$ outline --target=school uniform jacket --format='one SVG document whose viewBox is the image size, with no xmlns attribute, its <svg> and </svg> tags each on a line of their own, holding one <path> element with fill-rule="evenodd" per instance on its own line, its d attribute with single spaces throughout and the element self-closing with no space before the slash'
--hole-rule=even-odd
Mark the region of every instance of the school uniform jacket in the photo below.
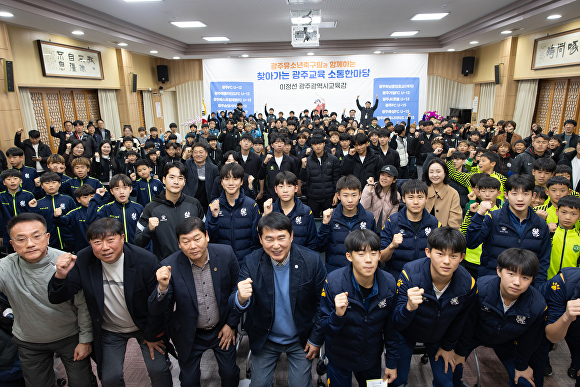
<svg viewBox="0 0 580 387">
<path fill-rule="evenodd" d="M 95 194 L 93 198 L 90 200 L 87 213 L 86 223 L 90 224 L 94 221 L 104 218 L 113 218 L 119 220 L 123 225 L 125 236 L 125 242 L 134 243 L 135 232 L 137 225 L 137 223 L 143 211 L 143 206 L 137 203 L 132 201 L 123 204 L 116 201 L 98 207 L 102 200 L 100 194 Z"/>
<path fill-rule="evenodd" d="M 102 183 L 98 180 L 91 177 L 87 176 L 83 179 L 76 177 L 72 178 L 61 184 L 61 193 L 65 194 L 69 196 L 75 200 L 76 205 L 80 205 L 76 199 L 74 192 L 76 189 L 86 184 L 90 185 L 92 187 L 96 190 L 103 187 Z"/>
<path fill-rule="evenodd" d="M 546 303 L 541 292 L 531 286 L 526 291 L 520 295 L 515 303 L 508 311 L 504 312 L 502 298 L 500 294 L 500 279 L 497 274 L 477 278 L 477 292 L 476 301 L 469 314 L 455 350 L 458 355 L 464 356 L 479 346 L 493 347 L 503 345 L 512 345 L 516 340 L 515 353 L 515 366 L 517 371 L 525 371 L 528 367 L 528 361 L 541 342 L 543 335 L 547 311 Z"/>
<path fill-rule="evenodd" d="M 54 225 L 61 227 L 67 227 L 71 229 L 74 242 L 74 251 L 78 252 L 84 248 L 89 246 L 89 242 L 86 238 L 86 231 L 89 225 L 86 221 L 87 215 L 87 207 L 80 206 L 68 212 L 65 216 L 64 211 L 61 216 L 57 217 L 52 216 L 52 221 Z"/>
<path fill-rule="evenodd" d="M 292 229 L 294 234 L 293 239 L 293 243 L 316 251 L 316 241 L 317 231 L 315 221 L 309 206 L 303 204 L 301 200 L 295 197 L 294 200 L 294 208 L 287 215 L 290 219 L 292 223 Z M 278 212 L 284 214 L 281 208 L 280 200 L 278 199 L 273 204 L 272 212 Z"/>
<path fill-rule="evenodd" d="M 333 197 L 336 190 L 336 184 L 340 177 L 340 163 L 338 159 L 329 152 L 325 151 L 320 161 L 313 151 L 307 158 L 306 168 L 300 167 L 300 179 L 307 184 L 306 194 L 308 198 L 319 201 L 327 200 Z"/>
<path fill-rule="evenodd" d="M 144 207 L 146 205 L 156 196 L 164 190 L 163 184 L 160 180 L 152 178 L 147 179 L 139 178 L 132 182 L 133 189 L 131 195 L 137 197 L 137 203 Z"/>
<path fill-rule="evenodd" d="M 190 196 L 195 197 L 198 187 L 198 180 L 197 165 L 193 159 L 189 159 L 184 162 L 181 160 L 187 168 L 187 173 L 185 186 L 183 190 L 183 193 Z M 219 171 L 217 166 L 210 161 L 209 156 L 206 160 L 204 165 L 205 169 L 205 187 L 208 203 L 211 199 L 211 193 L 215 177 L 219 175 Z"/>
<path fill-rule="evenodd" d="M 345 156 L 342 162 L 340 173 L 343 176 L 351 174 L 355 176 L 361 183 L 361 185 L 365 184 L 369 177 L 373 177 L 377 181 L 380 174 L 380 170 L 382 166 L 381 162 L 378 156 L 368 149 L 364 161 L 362 164 L 358 153 L 353 156 L 349 154 Z"/>
<path fill-rule="evenodd" d="M 384 349 L 386 367 L 394 370 L 397 366 L 399 338 L 393 327 L 392 314 L 395 306 L 396 296 L 396 281 L 390 274 L 377 268 L 375 275 L 375 282 L 377 286 L 377 294 L 370 297 L 368 309 L 364 308 L 362 295 L 353 278 L 353 270 L 352 265 L 334 271 L 327 276 L 321 296 L 321 324 L 324 335 L 325 353 L 331 363 L 340 368 L 355 372 L 369 369 L 381 361 L 380 357 Z M 344 292 L 348 292 L 348 308 L 342 317 L 337 316 L 334 300 L 337 295 Z"/>
<path fill-rule="evenodd" d="M 62 227 L 54 224 L 53 221 L 54 210 L 59 207 L 64 215 L 77 207 L 74 201 L 70 196 L 56 193 L 58 194 L 49 197 L 48 195 L 37 201 L 37 207 L 30 207 L 30 212 L 34 212 L 39 214 L 45 218 L 47 225 L 47 230 L 50 234 L 50 240 L 49 245 L 54 248 L 65 251 L 73 251 L 74 245 L 74 239 L 71 228 L 67 226 Z"/>
<path fill-rule="evenodd" d="M 476 282 L 463 266 L 458 266 L 446 291 L 437 300 L 433 287 L 432 278 L 430 272 L 431 262 L 430 258 L 423 258 L 409 263 L 404 266 L 397 282 L 398 291 L 395 309 L 393 313 L 394 327 L 403 337 L 408 342 L 438 343 L 443 350 L 450 351 L 455 347 L 460 334 L 463 328 L 469 312 L 476 300 L 477 292 Z M 407 290 L 414 287 L 424 288 L 423 301 L 416 310 L 410 311 L 406 308 L 407 300 Z"/>
<path fill-rule="evenodd" d="M 574 267 L 564 268 L 557 275 L 547 282 L 544 292 L 545 299 L 548 309 L 547 314 L 546 325 L 553 324 L 565 313 L 568 301 L 580 299 L 580 268 Z M 569 326 L 566 336 L 576 337 L 580 336 L 580 319 L 576 318 Z"/>
<path fill-rule="evenodd" d="M 10 246 L 9 241 L 11 237 L 7 234 L 6 227 L 7 222 L 14 217 L 22 213 L 31 211 L 28 203 L 35 197 L 31 192 L 21 189 L 13 195 L 7 190 L 0 192 L 0 230 L 3 234 L 3 240 L 4 246 Z"/>
<path fill-rule="evenodd" d="M 277 196 L 274 189 L 275 185 L 275 178 L 278 173 L 284 171 L 289 171 L 293 173 L 297 176 L 299 176 L 299 171 L 293 157 L 283 154 L 281 163 L 279 168 L 275 160 L 275 157 L 272 157 L 266 165 L 263 161 L 260 164 L 259 180 L 267 180 L 267 183 L 265 185 L 265 198 L 276 198 Z"/>
</svg>

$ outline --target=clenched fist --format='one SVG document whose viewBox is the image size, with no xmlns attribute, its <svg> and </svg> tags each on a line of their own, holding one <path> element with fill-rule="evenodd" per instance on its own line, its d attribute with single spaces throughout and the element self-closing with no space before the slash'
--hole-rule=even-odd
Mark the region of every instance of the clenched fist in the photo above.
<svg viewBox="0 0 580 387">
<path fill-rule="evenodd" d="M 305 169 L 307 165 L 307 158 L 305 157 L 301 159 L 302 163 L 302 168 Z"/>
<path fill-rule="evenodd" d="M 38 177 L 34 179 L 34 182 L 36 187 L 40 187 L 41 186 L 40 177 Z"/>
<path fill-rule="evenodd" d="M 136 175 L 135 173 L 131 173 L 130 176 L 130 177 L 132 181 L 136 181 Z"/>
<path fill-rule="evenodd" d="M 269 155 L 266 155 L 264 162 L 264 164 L 268 164 L 268 163 L 273 157 L 273 155 L 271 154 L 267 154 Z"/>
<path fill-rule="evenodd" d="M 350 156 L 354 156 L 356 153 L 356 149 L 354 148 L 350 148 L 349 150 L 349 154 Z"/>
<path fill-rule="evenodd" d="M 21 135 L 23 131 L 23 128 L 18 128 L 16 132 L 18 135 Z"/>
<path fill-rule="evenodd" d="M 335 311 L 336 315 L 340 317 L 344 316 L 346 309 L 348 305 L 348 292 L 344 292 L 335 296 L 334 303 L 335 301 Z"/>
<path fill-rule="evenodd" d="M 273 201 L 271 197 L 270 199 L 266 200 L 263 205 L 264 207 L 264 215 L 266 215 L 272 212 L 273 205 Z"/>
<path fill-rule="evenodd" d="M 213 217 L 218 217 L 220 210 L 219 200 L 217 199 L 210 204 L 210 210 Z"/>
<path fill-rule="evenodd" d="M 399 246 L 402 242 L 403 244 L 403 235 L 400 233 L 398 233 L 393 235 L 393 239 L 391 243 L 391 246 L 394 248 L 400 247 Z"/>
<path fill-rule="evenodd" d="M 253 183 L 255 179 L 253 175 L 249 175 L 248 178 L 248 187 L 251 191 L 253 188 Z"/>
<path fill-rule="evenodd" d="M 158 269 L 156 273 L 156 277 L 159 284 L 158 286 L 160 292 L 164 292 L 167 290 L 171 276 L 171 266 L 163 266 Z"/>
<path fill-rule="evenodd" d="M 65 279 L 70 271 L 74 267 L 77 256 L 70 253 L 65 253 L 57 258 L 56 265 L 56 270 L 55 277 L 59 279 Z"/>
<path fill-rule="evenodd" d="M 244 305 L 249 299 L 252 295 L 252 282 L 251 278 L 247 278 L 247 279 L 242 281 L 238 283 L 238 301 L 240 305 Z"/>
<path fill-rule="evenodd" d="M 56 207 L 54 210 L 54 217 L 60 217 L 62 214 L 62 209 L 60 207 Z"/>
<path fill-rule="evenodd" d="M 154 232 L 156 228 L 159 224 L 159 218 L 155 217 L 150 217 L 148 223 L 148 227 L 151 232 Z"/>
<path fill-rule="evenodd" d="M 97 188 L 96 193 L 101 196 L 104 196 L 106 193 L 106 188 L 100 187 L 102 188 Z"/>
<path fill-rule="evenodd" d="M 35 199 L 33 199 L 28 202 L 28 206 L 33 208 L 37 207 L 37 200 Z"/>
<path fill-rule="evenodd" d="M 406 307 L 409 311 L 413 311 L 417 309 L 419 305 L 423 302 L 423 297 L 424 289 L 416 287 L 412 287 L 414 288 L 409 288 L 407 291 L 407 295 L 408 299 Z"/>
<path fill-rule="evenodd" d="M 492 203 L 489 201 L 482 201 L 479 206 L 478 213 L 479 214 L 483 216 L 493 207 Z"/>
<path fill-rule="evenodd" d="M 323 211 L 323 224 L 329 224 L 333 211 L 332 207 Z"/>
</svg>

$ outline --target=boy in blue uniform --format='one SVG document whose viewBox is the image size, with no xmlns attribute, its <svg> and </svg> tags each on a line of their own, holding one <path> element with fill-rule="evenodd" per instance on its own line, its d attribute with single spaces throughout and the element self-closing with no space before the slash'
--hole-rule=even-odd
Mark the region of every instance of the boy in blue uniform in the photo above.
<svg viewBox="0 0 580 387">
<path fill-rule="evenodd" d="M 294 196 L 298 189 L 298 179 L 291 171 L 283 171 L 276 174 L 275 187 L 275 191 L 279 199 L 272 203 L 272 197 L 264 202 L 264 216 L 272 211 L 282 213 L 291 219 L 294 233 L 293 243 L 314 250 L 316 249 L 316 239 L 317 231 L 315 221 L 311 209 L 299 199 Z"/>
<path fill-rule="evenodd" d="M 6 158 L 8 162 L 10 168 L 18 170 L 21 174 L 21 185 L 22 189 L 31 193 L 34 195 L 38 194 L 39 189 L 37 184 L 39 175 L 35 169 L 24 165 L 24 153 L 22 149 L 17 147 L 10 147 L 6 152 Z"/>
<path fill-rule="evenodd" d="M 72 230 L 72 234 L 74 237 L 74 251 L 78 252 L 84 248 L 89 246 L 89 242 L 86 238 L 86 230 L 90 224 L 86 222 L 87 214 L 87 210 L 90 200 L 95 196 L 95 190 L 89 185 L 85 185 L 74 190 L 77 201 L 82 205 L 64 215 L 62 209 L 58 207 L 54 209 L 54 213 L 52 219 L 54 225 L 62 227 L 70 227 Z"/>
<path fill-rule="evenodd" d="M 7 222 L 12 218 L 23 212 L 29 212 L 31 203 L 35 205 L 36 201 L 32 193 L 21 188 L 22 180 L 22 173 L 15 168 L 11 168 L 2 172 L 0 176 L 6 189 L 0 193 L 0 230 L 3 234 L 3 245 L 11 252 L 13 251 L 10 242 L 10 236 L 7 234 L 6 227 Z"/>
<path fill-rule="evenodd" d="M 60 176 L 61 180 L 61 184 L 60 191 L 62 188 L 62 184 L 70 179 L 70 177 L 64 174 L 66 167 L 65 161 L 63 157 L 59 154 L 54 154 L 49 156 L 47 160 L 47 166 L 50 171 L 56 173 Z"/>
<path fill-rule="evenodd" d="M 474 349 L 480 346 L 484 346 L 492 348 L 508 372 L 510 386 L 515 386 L 514 381 L 520 385 L 529 385 L 525 382 L 533 382 L 538 387 L 543 384 L 544 371 L 546 364 L 541 362 L 538 356 L 532 356 L 542 341 L 546 314 L 546 303 L 541 292 L 530 286 L 539 269 L 538 257 L 530 251 L 516 248 L 510 248 L 499 255 L 497 261 L 497 274 L 477 278 L 477 300 L 467 319 L 455 350 L 455 365 L 454 386 L 462 386 L 461 382 L 465 360 Z M 547 347 L 543 351 L 547 356 Z"/>
<path fill-rule="evenodd" d="M 533 176 L 528 175 L 512 175 L 507 180 L 505 186 L 505 192 L 508 204 L 499 209 L 486 214 L 491 208 L 493 204 L 486 201 L 481 203 L 477 212 L 472 218 L 466 234 L 467 247 L 473 249 L 483 243 L 480 266 L 478 272 L 478 276 L 492 275 L 496 273 L 497 263 L 496 257 L 508 247 L 524 248 L 533 252 L 538 256 L 540 264 L 539 272 L 534 281 L 534 286 L 538 289 L 546 280 L 547 272 L 550 264 L 551 242 L 549 230 L 546 222 L 535 213 L 530 206 L 535 185 Z"/>
<path fill-rule="evenodd" d="M 137 196 L 137 203 L 144 207 L 147 204 L 152 201 L 152 199 L 164 190 L 163 183 L 159 180 L 151 177 L 151 168 L 145 159 L 140 159 L 135 162 L 134 167 L 135 165 L 136 174 L 132 174 L 130 175 L 132 182 L 132 191 L 131 196 Z"/>
<path fill-rule="evenodd" d="M 385 224 L 381 234 L 381 262 L 386 262 L 386 268 L 392 274 L 394 278 L 398 278 L 403 266 L 409 262 L 426 256 L 427 240 L 431 232 L 441 225 L 436 218 L 425 210 L 428 188 L 426 184 L 419 180 L 408 180 L 401 187 L 401 197 L 405 205 L 400 211 L 392 215 Z"/>
<path fill-rule="evenodd" d="M 376 223 L 373 213 L 364 209 L 360 203 L 361 193 L 361 183 L 354 175 L 348 175 L 340 178 L 337 183 L 336 188 L 340 202 L 335 209 L 330 208 L 323 211 L 323 220 L 317 236 L 317 251 L 326 253 L 326 269 L 328 273 L 342 267 L 349 266 L 349 262 L 346 258 L 346 251 L 344 246 L 344 242 L 349 233 L 358 229 L 362 230 L 367 229 L 375 232 Z"/>
<path fill-rule="evenodd" d="M 96 190 L 96 195 L 90 200 L 87 212 L 86 222 L 89 224 L 99 219 L 107 217 L 114 218 L 120 221 L 123 225 L 124 229 L 125 241 L 132 244 L 134 243 L 135 230 L 144 207 L 135 202 L 131 201 L 129 196 L 132 190 L 132 184 L 131 180 L 127 175 L 121 174 L 117 174 L 111 178 L 109 186 L 112 194 L 115 199 L 114 201 L 99 207 L 103 197 L 106 193 L 106 188 L 100 188 Z"/>
<path fill-rule="evenodd" d="M 54 248 L 64 251 L 70 252 L 74 252 L 74 241 L 71 227 L 66 226 L 62 227 L 54 225 L 52 221 L 55 208 L 59 208 L 66 213 L 76 208 L 74 200 L 68 195 L 59 194 L 59 190 L 61 185 L 61 179 L 56 172 L 46 172 L 40 178 L 41 185 L 43 190 L 46 194 L 43 198 L 38 200 L 34 205 L 30 205 L 30 211 L 37 213 L 45 218 L 47 225 L 47 231 L 50 235 L 50 240 L 49 245 Z"/>
<path fill-rule="evenodd" d="M 431 232 L 428 238 L 428 246 L 425 250 L 427 257 L 410 262 L 405 265 L 397 282 L 398 292 L 393 318 L 394 328 L 400 333 L 399 356 L 397 371 L 398 376 L 392 385 L 397 386 L 406 385 L 412 356 L 417 341 L 424 344 L 430 361 L 434 379 L 433 387 L 452 386 L 454 349 L 469 312 L 476 299 L 477 291 L 475 281 L 460 264 L 465 255 L 466 244 L 464 235 L 458 230 L 448 227 L 440 227 Z"/>
<path fill-rule="evenodd" d="M 351 386 L 353 371 L 360 386 L 364 386 L 366 380 L 381 378 L 381 356 L 384 348 L 386 367 L 382 378 L 390 383 L 396 380 L 399 336 L 393 329 L 392 317 L 396 296 L 396 283 L 392 275 L 382 270 L 377 270 L 380 257 L 380 238 L 371 230 L 354 230 L 345 238 L 346 257 L 350 265 L 336 270 L 329 274 L 325 282 L 321 298 L 321 324 L 325 337 L 325 353 L 329 361 L 327 370 L 328 386 Z"/>
<path fill-rule="evenodd" d="M 103 188 L 102 183 L 97 179 L 88 176 L 90 168 L 90 164 L 89 160 L 83 157 L 80 157 L 73 160 L 71 164 L 75 177 L 70 179 L 62 184 L 61 193 L 68 195 L 72 197 L 76 189 L 82 186 L 87 184 L 93 187 L 95 191 L 99 188 Z M 78 206 L 79 204 L 76 200 L 75 196 L 75 202 Z"/>
</svg>

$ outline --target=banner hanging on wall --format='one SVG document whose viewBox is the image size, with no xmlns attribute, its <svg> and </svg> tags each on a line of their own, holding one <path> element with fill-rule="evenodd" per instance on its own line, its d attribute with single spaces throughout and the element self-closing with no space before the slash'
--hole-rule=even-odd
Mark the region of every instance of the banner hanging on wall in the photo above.
<svg viewBox="0 0 580 387">
<path fill-rule="evenodd" d="M 406 120 L 409 112 L 413 121 L 418 121 L 426 109 L 427 75 L 428 54 L 388 54 L 386 55 L 312 56 L 283 58 L 203 59 L 204 99 L 211 102 L 209 108 L 214 112 L 235 109 L 238 102 L 242 102 L 247 115 L 255 113 L 264 113 L 264 103 L 274 109 L 276 114 L 282 110 L 286 116 L 291 109 L 298 115 L 303 109 L 327 109 L 340 115 L 346 108 L 346 116 L 351 108 L 359 113 L 356 104 L 356 96 L 360 95 L 359 103 L 363 106 L 366 101 L 373 103 L 378 95 L 379 103 L 375 114 L 381 125 L 386 117 L 394 121 Z"/>
</svg>

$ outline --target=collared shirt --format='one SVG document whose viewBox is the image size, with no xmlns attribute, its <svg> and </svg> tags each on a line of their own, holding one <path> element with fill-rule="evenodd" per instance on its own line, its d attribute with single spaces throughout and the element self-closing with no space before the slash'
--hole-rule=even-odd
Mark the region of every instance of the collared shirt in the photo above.
<svg viewBox="0 0 580 387">
<path fill-rule="evenodd" d="M 198 313 L 197 328 L 205 329 L 215 327 L 219 322 L 219 307 L 216 300 L 211 271 L 209 252 L 208 251 L 206 261 L 202 267 L 200 267 L 195 263 L 190 260 L 198 302 Z"/>
<path fill-rule="evenodd" d="M 290 252 L 285 259 L 281 262 L 277 261 L 270 257 L 272 262 L 273 266 L 284 266 L 289 262 L 290 256 Z"/>
<path fill-rule="evenodd" d="M 206 172 L 205 165 L 205 161 L 203 165 L 201 165 L 201 166 L 196 163 L 198 178 L 199 180 L 204 181 L 205 181 L 206 174 L 204 173 Z"/>
<path fill-rule="evenodd" d="M 530 215 L 531 215 L 529 210 L 528 208 L 528 213 L 526 218 L 522 221 L 520 221 L 520 218 L 515 215 L 512 211 L 511 208 L 508 208 L 509 213 L 511 222 L 520 237 L 521 237 L 526 226 L 526 225 L 530 219 Z"/>
</svg>

